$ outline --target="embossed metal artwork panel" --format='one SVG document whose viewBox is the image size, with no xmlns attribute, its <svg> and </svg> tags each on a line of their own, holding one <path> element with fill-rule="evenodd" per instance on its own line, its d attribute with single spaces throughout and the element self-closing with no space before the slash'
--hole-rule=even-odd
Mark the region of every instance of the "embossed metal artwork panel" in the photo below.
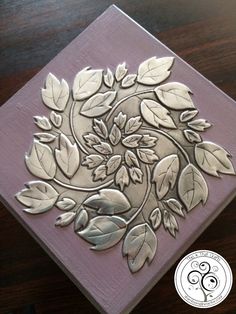
<svg viewBox="0 0 236 314">
<path fill-rule="evenodd" d="M 178 219 L 184 219 L 185 215 L 201 202 L 204 206 L 208 197 L 208 186 L 201 171 L 217 177 L 221 174 L 235 174 L 229 153 L 222 147 L 212 142 L 202 140 L 200 133 L 205 131 L 212 125 L 204 119 L 195 117 L 199 114 L 191 97 L 192 91 L 184 84 L 177 82 L 162 83 L 170 77 L 174 61 L 174 57 L 151 57 L 140 64 L 137 74 L 129 74 L 125 63 L 119 64 L 114 73 L 110 70 L 83 68 L 75 77 L 72 90 L 63 78 L 60 82 L 51 72 L 46 78 L 45 89 L 41 90 L 43 103 L 50 109 L 49 117 L 35 115 L 34 120 L 41 132 L 35 133 L 32 147 L 25 157 L 26 166 L 32 174 L 42 180 L 28 182 L 25 189 L 16 195 L 17 199 L 27 207 L 24 211 L 31 214 L 39 214 L 51 210 L 55 205 L 62 213 L 56 218 L 55 225 L 63 227 L 73 223 L 75 232 L 91 244 L 91 249 L 101 251 L 116 245 L 119 241 L 123 241 L 122 254 L 127 257 L 129 267 L 132 272 L 138 271 L 146 262 L 151 263 L 155 255 L 158 244 L 158 234 L 154 233 L 162 224 L 167 232 L 175 238 L 179 230 Z M 132 201 L 132 195 L 136 194 L 137 189 L 142 190 L 141 196 Z M 78 184 L 84 176 L 88 177 L 88 183 L 82 186 Z"/>
<path fill-rule="evenodd" d="M 30 101 L 38 104 L 26 109 L 19 92 L 2 111 L 1 118 L 7 117 L 8 106 L 20 106 L 19 120 L 23 122 L 27 115 L 27 137 L 15 126 L 14 135 L 6 133 L 7 140 L 2 145 L 7 152 L 10 141 L 15 141 L 29 152 L 17 154 L 18 171 L 25 174 L 17 177 L 14 193 L 8 196 L 2 195 L 6 200 L 11 199 L 10 207 L 39 240 L 72 278 L 102 310 L 111 313 L 119 313 L 133 306 L 139 299 L 160 277 L 183 251 L 233 196 L 235 192 L 235 149 L 233 132 L 229 128 L 235 128 L 235 109 L 231 100 L 185 64 L 176 56 L 119 11 L 113 6 L 80 37 L 67 48 L 32 81 L 34 86 L 32 93 L 29 86 L 23 88 L 22 94 L 30 93 Z M 108 27 L 100 43 L 92 35 L 92 29 L 102 33 L 104 26 Z M 110 44 L 108 37 L 112 41 L 114 53 L 107 56 L 102 49 Z M 109 304 L 111 297 L 108 287 L 117 295 L 117 306 Z M 143 53 L 138 44 L 139 37 L 143 41 L 149 44 Z M 122 30 L 116 30 L 116 22 L 123 27 L 129 40 L 123 39 Z M 124 52 L 118 49 L 115 54 L 117 37 L 123 44 Z M 103 51 L 103 55 L 91 50 L 96 46 Z M 231 123 L 225 124 L 222 120 L 227 116 Z M 1 130 L 7 130 L 7 125 L 1 122 Z M 52 241 L 52 237 L 59 239 L 57 245 Z M 7 164 L 7 174 L 12 171 Z M 86 47 L 84 38 L 89 39 Z M 62 65 L 64 59 L 68 67 Z M 132 292 L 127 290 L 136 287 Z M 122 298 L 126 292 L 128 297 Z M 101 295 L 100 288 L 104 290 Z"/>
</svg>

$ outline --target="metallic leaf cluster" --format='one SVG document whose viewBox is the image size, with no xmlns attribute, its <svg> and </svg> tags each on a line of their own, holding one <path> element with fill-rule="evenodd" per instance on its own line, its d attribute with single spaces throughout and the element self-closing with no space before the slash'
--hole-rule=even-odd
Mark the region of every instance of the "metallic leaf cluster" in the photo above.
<svg viewBox="0 0 236 314">
<path fill-rule="evenodd" d="M 55 207 L 60 211 L 55 223 L 55 227 L 65 227 L 73 224 L 75 233 L 90 244 L 92 249 L 98 251 L 109 249 L 122 241 L 122 254 L 126 258 L 131 272 L 136 272 L 153 261 L 158 246 L 157 231 L 161 228 L 175 238 L 179 230 L 178 219 L 184 219 L 189 212 L 199 205 L 205 205 L 210 194 L 205 174 L 218 177 L 222 174 L 235 174 L 230 153 L 219 145 L 205 140 L 203 134 L 212 125 L 205 119 L 198 117 L 199 111 L 195 106 L 193 93 L 189 87 L 182 83 L 168 81 L 174 61 L 174 57 L 151 57 L 140 64 L 137 73 L 129 73 L 125 62 L 120 64 L 114 69 L 93 69 L 87 67 L 78 72 L 74 79 L 72 90 L 64 79 L 60 80 L 50 72 L 46 79 L 45 86 L 41 91 L 42 101 L 50 111 L 48 116 L 34 116 L 34 122 L 40 131 L 35 133 L 33 142 L 29 151 L 25 156 L 25 163 L 28 171 L 38 179 L 30 182 L 15 197 L 26 207 L 24 211 L 31 214 L 45 213 Z M 134 204 L 134 198 L 138 204 Z"/>
</svg>

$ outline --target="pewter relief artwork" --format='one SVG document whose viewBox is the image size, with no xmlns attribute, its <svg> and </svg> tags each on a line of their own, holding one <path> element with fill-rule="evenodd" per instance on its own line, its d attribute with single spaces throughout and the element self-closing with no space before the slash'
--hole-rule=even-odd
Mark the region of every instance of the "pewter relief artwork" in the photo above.
<svg viewBox="0 0 236 314">
<path fill-rule="evenodd" d="M 34 121 L 40 131 L 34 134 L 32 146 L 25 157 L 26 167 L 37 179 L 28 183 L 25 188 L 16 195 L 17 200 L 27 207 L 23 210 L 28 214 L 41 214 L 53 209 L 61 212 L 55 222 L 55 227 L 65 227 L 72 224 L 76 234 L 89 243 L 92 250 L 97 251 L 108 249 L 122 241 L 122 255 L 126 258 L 131 272 L 138 272 L 145 263 L 150 264 L 158 250 L 158 228 L 164 228 L 174 239 L 179 231 L 178 221 L 183 218 L 199 204 L 206 205 L 209 192 L 205 174 L 218 177 L 222 174 L 235 174 L 230 155 L 225 149 L 212 142 L 203 140 L 201 134 L 211 127 L 210 123 L 202 117 L 195 105 L 193 91 L 182 82 L 172 82 L 170 78 L 174 62 L 174 57 L 157 58 L 153 57 L 140 64 L 137 74 L 129 74 L 125 63 L 119 64 L 113 73 L 110 69 L 103 70 L 99 69 L 84 68 L 76 75 L 71 89 L 64 79 L 60 80 L 51 73 L 47 76 L 45 86 L 41 91 L 43 103 L 50 109 L 48 116 L 35 116 Z"/>
</svg>

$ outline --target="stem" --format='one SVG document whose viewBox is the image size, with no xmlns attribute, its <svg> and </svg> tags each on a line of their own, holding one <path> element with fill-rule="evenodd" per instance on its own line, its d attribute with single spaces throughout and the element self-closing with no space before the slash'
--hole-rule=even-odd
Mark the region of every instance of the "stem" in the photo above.
<svg viewBox="0 0 236 314">
<path fill-rule="evenodd" d="M 121 104 L 125 101 L 135 96 L 144 94 L 149 93 L 155 91 L 153 90 L 146 90 L 142 91 L 136 92 L 121 99 L 114 105 L 106 117 L 105 119 L 106 123 L 111 117 L 114 112 L 119 106 Z"/>
<path fill-rule="evenodd" d="M 204 302 L 208 301 L 207 300 L 208 293 L 207 295 L 204 290 L 204 289 L 201 285 L 200 283 L 200 288 L 203 293 L 204 297 Z"/>
<path fill-rule="evenodd" d="M 81 151 L 87 155 L 89 154 L 86 148 L 81 144 L 76 135 L 75 132 L 73 124 L 73 115 L 76 102 L 74 100 L 71 106 L 69 120 L 70 128 L 74 139 L 77 144 L 81 150 Z"/>
<path fill-rule="evenodd" d="M 105 187 L 106 187 L 110 186 L 113 182 L 113 180 L 111 180 L 100 185 L 95 187 L 83 187 L 75 186 L 62 182 L 59 180 L 55 178 L 52 180 L 59 185 L 66 188 L 73 190 L 84 192 L 92 192 L 97 191 Z"/>
<path fill-rule="evenodd" d="M 181 152 L 185 159 L 186 159 L 187 163 L 190 163 L 190 161 L 189 157 L 187 153 L 179 143 L 171 136 L 167 133 L 163 131 L 158 129 L 154 129 L 149 127 L 142 127 L 140 128 L 147 131 L 151 131 L 155 133 L 158 133 L 164 136 L 170 140 Z"/>
<path fill-rule="evenodd" d="M 149 166 L 146 165 L 147 179 L 147 187 L 146 191 L 145 196 L 140 206 L 133 216 L 127 221 L 127 225 L 131 223 L 140 213 L 141 212 L 142 212 L 144 206 L 148 199 L 149 195 L 151 191 L 151 174 Z"/>
</svg>

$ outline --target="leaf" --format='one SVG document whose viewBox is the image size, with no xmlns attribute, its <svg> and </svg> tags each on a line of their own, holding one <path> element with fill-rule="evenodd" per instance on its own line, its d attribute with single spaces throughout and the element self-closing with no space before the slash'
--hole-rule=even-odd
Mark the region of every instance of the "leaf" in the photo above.
<svg viewBox="0 0 236 314">
<path fill-rule="evenodd" d="M 170 73 L 169 69 L 170 69 L 173 64 L 175 58 L 171 57 L 167 57 L 159 58 L 153 57 L 146 60 L 142 63 L 140 65 L 138 71 L 138 76 L 137 81 L 140 83 L 147 85 L 155 85 L 160 83 L 169 77 Z"/>
<path fill-rule="evenodd" d="M 113 156 L 108 160 L 106 165 L 107 169 L 107 175 L 109 175 L 113 173 L 117 170 L 120 165 L 122 160 L 121 155 L 115 155 Z"/>
<path fill-rule="evenodd" d="M 92 147 L 97 144 L 100 144 L 101 142 L 100 138 L 96 135 L 92 133 L 90 133 L 88 134 L 83 136 L 84 140 L 85 140 L 87 145 L 90 147 Z"/>
<path fill-rule="evenodd" d="M 198 169 L 192 164 L 188 164 L 183 170 L 180 175 L 178 183 L 178 190 L 181 201 L 183 202 L 189 212 L 191 210 L 201 202 L 205 205 L 208 195 L 208 188 L 206 182 L 204 178 Z"/>
<path fill-rule="evenodd" d="M 102 142 L 99 144 L 97 144 L 92 147 L 97 151 L 102 154 L 107 155 L 111 154 L 113 152 L 111 147 L 108 143 Z"/>
<path fill-rule="evenodd" d="M 89 68 L 85 68 L 79 72 L 76 76 L 74 80 L 73 87 L 73 96 L 74 100 L 83 100 L 90 97 L 91 96 L 97 92 L 101 86 L 102 82 L 103 70 L 89 70 Z"/>
<path fill-rule="evenodd" d="M 180 116 L 180 122 L 187 122 L 194 118 L 198 113 L 198 110 L 187 110 L 183 112 L 182 112 Z"/>
<path fill-rule="evenodd" d="M 87 224 L 89 220 L 88 214 L 86 210 L 83 207 L 77 216 L 75 220 L 74 227 L 75 232 L 76 232 L 85 227 Z"/>
<path fill-rule="evenodd" d="M 63 119 L 61 115 L 56 113 L 55 111 L 51 111 L 50 116 L 50 120 L 55 127 L 58 128 L 61 126 L 62 122 Z"/>
<path fill-rule="evenodd" d="M 62 227 L 67 226 L 74 221 L 76 214 L 75 212 L 67 212 L 65 213 L 64 213 L 57 217 L 56 220 L 55 225 L 58 226 Z"/>
<path fill-rule="evenodd" d="M 100 165 L 104 160 L 104 158 L 102 156 L 94 154 L 90 154 L 92 155 L 85 156 L 84 161 L 82 163 L 83 166 L 87 166 L 88 169 L 91 169 L 96 167 Z"/>
<path fill-rule="evenodd" d="M 134 183 L 136 184 L 138 181 L 138 183 L 142 183 L 143 179 L 143 172 L 141 171 L 142 170 L 136 167 L 131 167 L 130 169 L 129 167 L 129 172 L 131 179 L 133 182 Z"/>
<path fill-rule="evenodd" d="M 206 131 L 204 130 L 208 128 L 212 125 L 204 119 L 197 119 L 195 120 L 194 120 L 190 122 L 188 122 L 188 126 L 193 129 L 197 131 Z"/>
<path fill-rule="evenodd" d="M 187 129 L 183 131 L 186 139 L 191 143 L 198 143 L 202 141 L 201 136 L 197 133 L 189 129 Z"/>
<path fill-rule="evenodd" d="M 34 135 L 40 142 L 47 143 L 51 142 L 55 140 L 56 136 L 52 134 L 43 132 L 44 133 L 35 133 Z"/>
<path fill-rule="evenodd" d="M 155 181 L 156 193 L 159 200 L 160 200 L 168 193 L 169 189 L 173 189 L 174 186 L 176 182 L 177 176 L 178 176 L 180 163 L 179 162 L 179 158 L 176 154 L 172 154 L 160 160 L 160 162 L 156 165 L 154 169 L 152 179 L 154 183 Z"/>
<path fill-rule="evenodd" d="M 137 75 L 135 74 L 130 74 L 126 76 L 122 81 L 121 85 L 123 88 L 127 88 L 133 86 L 135 83 L 135 79 L 136 81 Z"/>
<path fill-rule="evenodd" d="M 100 165 L 99 167 L 94 170 L 93 175 L 93 180 L 96 181 L 101 180 L 101 181 L 105 179 L 107 175 L 106 174 L 106 166 L 104 165 Z"/>
<path fill-rule="evenodd" d="M 94 119 L 94 124 L 93 128 L 94 130 L 98 135 L 99 136 L 104 139 L 107 139 L 108 137 L 108 131 L 106 126 L 103 121 L 104 120 L 100 120 Z"/>
<path fill-rule="evenodd" d="M 163 222 L 165 229 L 167 229 L 172 236 L 175 237 L 176 235 L 176 231 L 178 231 L 179 230 L 177 221 L 174 215 L 168 211 L 166 210 L 164 210 L 163 218 Z"/>
<path fill-rule="evenodd" d="M 62 134 L 60 134 L 59 147 L 59 149 L 55 149 L 55 154 L 56 160 L 59 166 L 62 171 L 68 178 L 72 178 L 77 171 L 79 167 L 80 163 L 80 155 L 76 143 L 72 144 L 66 135 Z"/>
<path fill-rule="evenodd" d="M 157 102 L 150 99 L 144 99 L 141 103 L 141 112 L 143 117 L 146 122 L 158 128 L 159 128 L 160 125 L 166 128 L 175 129 L 176 129 L 176 126 L 173 120 L 170 115 L 170 112 L 160 104 Z"/>
<path fill-rule="evenodd" d="M 118 128 L 116 124 L 115 123 L 112 127 L 111 131 L 109 135 L 110 142 L 114 145 L 117 145 L 119 142 L 121 138 L 121 132 L 119 128 Z"/>
<path fill-rule="evenodd" d="M 58 194 L 56 190 L 49 184 L 45 182 L 39 181 L 32 181 L 25 185 L 27 189 L 24 189 L 18 193 L 16 195 L 17 200 L 24 205 L 28 207 L 29 208 L 23 210 L 28 213 L 35 214 L 43 213 L 51 209 L 54 205 L 57 200 L 58 196 Z"/>
<path fill-rule="evenodd" d="M 123 112 L 119 112 L 119 113 L 114 119 L 114 123 L 121 129 L 124 127 L 127 119 L 127 115 L 122 113 Z"/>
<path fill-rule="evenodd" d="M 171 198 L 169 199 L 165 201 L 164 201 L 171 210 L 175 213 L 182 217 L 184 217 L 183 207 L 179 201 L 173 198 Z"/>
<path fill-rule="evenodd" d="M 92 208 L 97 210 L 99 214 L 104 214 L 109 215 L 120 214 L 125 212 L 129 210 L 131 207 L 130 203 L 127 198 L 123 193 L 116 189 L 100 189 L 98 193 L 91 196 L 87 199 L 85 200 L 84 205 L 85 205 Z"/>
<path fill-rule="evenodd" d="M 153 210 L 149 217 L 149 219 L 151 223 L 153 229 L 156 230 L 160 227 L 162 220 L 162 213 L 160 209 L 158 208 L 157 208 Z"/>
<path fill-rule="evenodd" d="M 127 227 L 125 220 L 123 218 L 116 216 L 97 216 L 99 217 L 92 218 L 89 222 L 87 227 L 83 230 L 78 233 L 81 237 L 93 245 L 90 249 L 97 250 L 104 250 L 109 248 L 113 246 L 119 242 L 122 238 L 126 231 Z"/>
<path fill-rule="evenodd" d="M 107 87 L 112 88 L 112 87 L 114 83 L 114 77 L 112 71 L 108 68 L 107 67 L 107 72 L 104 76 L 104 82 Z"/>
<path fill-rule="evenodd" d="M 159 138 L 151 136 L 148 134 L 144 134 L 142 138 L 139 143 L 140 147 L 151 147 L 155 146 L 158 139 Z"/>
<path fill-rule="evenodd" d="M 33 119 L 34 117 L 34 121 L 37 126 L 42 129 L 48 131 L 52 129 L 52 127 L 48 119 L 49 118 L 47 118 L 43 116 L 42 117 L 40 116 L 34 116 Z"/>
<path fill-rule="evenodd" d="M 126 74 L 128 70 L 127 70 L 125 61 L 124 63 L 118 65 L 116 69 L 115 75 L 116 79 L 118 82 L 122 80 Z"/>
<path fill-rule="evenodd" d="M 126 164 L 130 167 L 135 166 L 135 167 L 139 167 L 139 162 L 136 156 L 132 151 L 128 150 L 125 153 L 125 160 Z"/>
<path fill-rule="evenodd" d="M 173 83 L 169 83 L 159 86 L 155 89 L 155 92 L 160 101 L 168 107 L 172 109 L 178 110 L 195 108 L 191 98 L 189 94 L 192 93 L 190 89 L 185 85 L 180 83 L 174 82 Z"/>
<path fill-rule="evenodd" d="M 127 255 L 129 268 L 132 272 L 136 272 L 141 269 L 146 261 L 150 264 L 154 257 L 157 247 L 157 240 L 155 234 L 147 223 L 143 223 L 136 226 L 131 229 L 128 233 L 124 241 L 123 246 L 123 256 Z"/>
<path fill-rule="evenodd" d="M 133 133 L 139 129 L 141 127 L 142 123 L 141 121 L 140 123 L 140 118 L 142 117 L 138 116 L 135 116 L 137 117 L 133 117 L 128 120 L 125 126 L 125 134 L 129 134 Z"/>
<path fill-rule="evenodd" d="M 42 179 L 44 179 L 49 180 L 54 178 L 56 171 L 56 164 L 54 158 L 53 153 L 50 147 L 37 141 L 38 140 L 34 140 L 30 151 L 25 157 L 25 162 L 28 169 L 32 174 Z"/>
<path fill-rule="evenodd" d="M 231 155 L 224 149 L 220 146 L 211 142 L 205 141 L 203 141 L 203 142 L 196 145 L 195 148 L 195 158 L 198 165 L 202 170 L 211 175 L 216 176 L 218 177 L 220 173 L 227 174 L 235 174 L 235 171 L 233 166 L 232 163 L 229 158 Z"/>
<path fill-rule="evenodd" d="M 45 105 L 51 109 L 63 112 L 65 108 L 69 99 L 70 93 L 69 87 L 67 83 L 63 78 L 61 82 L 51 73 L 49 73 L 46 80 L 46 88 L 42 90 L 42 98 Z"/>
<path fill-rule="evenodd" d="M 130 135 L 126 137 L 122 140 L 122 144 L 127 147 L 130 148 L 134 148 L 139 146 L 139 141 L 141 140 L 142 136 L 143 135 L 137 134 L 134 134 Z"/>
<path fill-rule="evenodd" d="M 61 210 L 67 210 L 65 211 L 69 210 L 68 211 L 74 208 L 76 204 L 76 203 L 73 199 L 65 197 L 66 198 L 62 198 L 62 200 L 58 201 L 56 204 L 57 207 Z"/>
<path fill-rule="evenodd" d="M 122 165 L 116 174 L 115 179 L 115 184 L 120 186 L 121 191 L 123 191 L 125 186 L 128 186 L 129 184 L 129 179 L 128 172 L 125 166 L 123 165 Z"/>
<path fill-rule="evenodd" d="M 93 96 L 86 101 L 83 105 L 80 111 L 80 114 L 85 116 L 88 117 L 96 117 L 100 116 L 104 114 L 112 108 L 110 105 L 114 100 L 116 96 L 117 91 L 108 91 L 104 93 L 98 93 Z"/>
<path fill-rule="evenodd" d="M 137 154 L 140 160 L 144 162 L 144 163 L 151 164 L 158 160 L 159 159 L 158 157 L 153 150 L 144 148 L 139 148 L 141 149 L 137 149 Z"/>
</svg>

